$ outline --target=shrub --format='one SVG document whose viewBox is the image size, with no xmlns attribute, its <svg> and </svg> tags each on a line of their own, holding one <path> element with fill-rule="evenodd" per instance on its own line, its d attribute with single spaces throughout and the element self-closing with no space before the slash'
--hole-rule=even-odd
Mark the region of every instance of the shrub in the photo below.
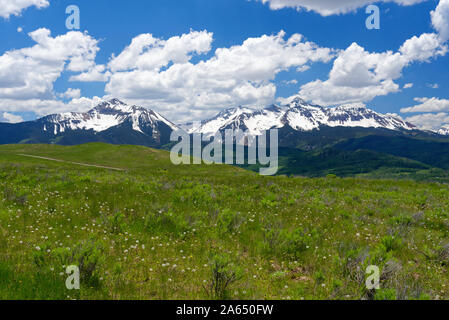
<svg viewBox="0 0 449 320">
<path fill-rule="evenodd" d="M 180 215 L 175 215 L 170 211 L 166 212 L 162 210 L 156 211 L 158 212 L 148 214 L 146 218 L 145 223 L 146 228 L 150 231 L 157 232 L 168 232 L 178 234 L 187 231 L 188 227 L 187 223 L 184 218 Z"/>
<path fill-rule="evenodd" d="M 18 205 L 23 206 L 27 203 L 28 198 L 26 193 L 24 192 L 17 191 L 5 185 L 4 190 L 4 198 L 9 201 L 14 202 Z"/>
<path fill-rule="evenodd" d="M 122 213 L 118 212 L 117 211 L 114 215 L 110 216 L 104 216 L 103 219 L 105 225 L 109 230 L 112 233 L 118 234 L 119 233 L 123 233 L 124 229 L 126 228 L 125 217 Z"/>
<path fill-rule="evenodd" d="M 395 278 L 400 272 L 402 268 L 402 267 L 401 263 L 394 259 L 389 259 L 385 264 L 382 270 L 381 279 L 382 283 L 383 282 L 389 281 Z"/>
<path fill-rule="evenodd" d="M 279 204 L 278 200 L 277 202 L 277 197 L 275 194 L 271 193 L 270 193 L 266 195 L 261 201 L 262 206 L 266 207 L 271 208 L 277 207 Z"/>
<path fill-rule="evenodd" d="M 442 265 L 449 265 L 449 244 L 446 244 L 446 245 L 442 247 L 437 250 L 437 258 L 439 262 L 441 262 Z"/>
<path fill-rule="evenodd" d="M 222 254 L 216 254 L 212 256 L 210 263 L 211 268 L 210 279 L 208 283 L 203 286 L 207 294 L 210 298 L 215 299 L 221 300 L 229 298 L 229 291 L 232 285 L 236 282 L 241 278 L 242 274 L 241 270 L 233 263 L 228 255 Z"/>
<path fill-rule="evenodd" d="M 281 244 L 281 227 L 279 223 L 275 224 L 270 222 L 265 226 L 263 234 L 264 240 L 262 246 L 262 251 L 267 254 L 271 254 L 276 255 L 279 248 L 280 248 Z"/>
<path fill-rule="evenodd" d="M 87 175 L 83 176 L 82 176 L 78 178 L 78 181 L 82 183 L 89 183 L 91 182 L 91 178 Z"/>
<path fill-rule="evenodd" d="M 47 264 L 48 260 L 48 256 L 47 252 L 48 246 L 45 244 L 39 244 L 41 245 L 35 247 L 33 251 L 33 261 L 36 266 L 41 269 Z"/>
<path fill-rule="evenodd" d="M 406 215 L 401 215 L 395 216 L 389 219 L 392 224 L 404 225 L 402 226 L 409 226 L 412 224 L 413 220 L 414 219 L 410 216 Z"/>
<path fill-rule="evenodd" d="M 308 233 L 304 232 L 303 228 L 298 228 L 291 231 L 283 231 L 280 236 L 281 238 L 283 252 L 289 257 L 293 259 L 298 260 L 302 255 L 305 252 L 320 238 L 319 233 L 315 229 Z"/>
<path fill-rule="evenodd" d="M 54 250 L 54 254 L 60 261 L 60 263 L 67 266 L 74 265 L 78 267 L 80 271 L 80 282 L 93 287 L 99 286 L 100 282 L 99 280 L 100 276 L 99 265 L 103 262 L 104 258 L 102 254 L 103 249 L 101 244 L 92 239 L 78 243 L 73 250 L 59 249 Z"/>
<path fill-rule="evenodd" d="M 322 284 L 325 280 L 326 279 L 322 271 L 317 271 L 316 273 L 315 271 L 314 278 L 317 284 Z"/>
<path fill-rule="evenodd" d="M 239 219 L 239 215 L 235 212 L 228 209 L 223 209 L 218 215 L 217 220 L 217 224 L 218 232 L 221 234 L 231 233 L 237 230 L 239 227 L 241 223 L 241 219 Z"/>
<path fill-rule="evenodd" d="M 346 251 L 342 253 L 343 257 L 343 276 L 348 277 L 355 282 L 360 285 L 364 284 L 365 278 L 365 272 L 366 268 L 364 268 L 368 257 L 368 253 L 362 249 L 358 248 L 354 248 Z"/>
<path fill-rule="evenodd" d="M 98 267 L 103 259 L 101 246 L 97 244 L 94 240 L 90 240 L 83 243 L 78 244 L 72 252 L 71 260 L 71 264 L 77 265 L 79 267 L 81 279 L 87 283 L 93 285 L 99 285 L 99 276 L 100 278 Z"/>
<path fill-rule="evenodd" d="M 402 246 L 402 240 L 399 238 L 395 236 L 386 236 L 381 239 L 381 244 L 384 248 L 386 252 L 389 252 L 397 250 L 401 248 Z"/>
</svg>

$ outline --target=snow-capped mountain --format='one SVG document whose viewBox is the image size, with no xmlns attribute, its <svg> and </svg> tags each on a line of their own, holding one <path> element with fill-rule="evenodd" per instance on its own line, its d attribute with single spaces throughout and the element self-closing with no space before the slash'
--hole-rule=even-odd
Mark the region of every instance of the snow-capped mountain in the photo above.
<svg viewBox="0 0 449 320">
<path fill-rule="evenodd" d="M 264 131 L 275 128 L 280 128 L 289 127 L 297 131 L 310 131 L 315 129 L 319 129 L 324 126 L 331 127 L 352 127 L 375 128 L 384 128 L 392 130 L 412 130 L 417 128 L 415 126 L 402 120 L 399 116 L 390 114 L 385 115 L 376 112 L 365 107 L 343 106 L 328 108 L 310 104 L 296 96 L 288 105 L 282 106 L 273 105 L 263 109 L 254 109 L 238 107 L 229 109 L 219 113 L 216 117 L 202 122 L 200 126 L 183 126 L 191 133 L 201 133 L 207 135 L 212 135 L 219 131 L 230 129 L 240 129 L 246 131 L 254 135 L 259 135 Z"/>
<path fill-rule="evenodd" d="M 141 107 L 128 105 L 117 99 L 113 99 L 101 103 L 86 113 L 78 113 L 74 112 L 50 115 L 37 120 L 13 124 L 0 124 L 0 144 L 23 143 L 52 143 L 66 145 L 72 145 L 91 142 L 103 142 L 115 144 L 130 144 L 157 147 L 170 142 L 170 135 L 174 130 L 178 130 L 178 127 L 155 111 Z"/>
<path fill-rule="evenodd" d="M 112 100 L 103 102 L 86 113 L 74 113 L 76 112 L 50 115 L 39 120 L 42 124 L 42 129 L 55 135 L 70 130 L 92 130 L 98 133 L 127 122 L 131 123 L 133 130 L 145 134 L 148 128 L 156 129 L 161 122 L 173 130 L 178 130 L 177 126 L 156 112 L 142 107 L 134 106 L 130 106 L 117 99 Z"/>
<path fill-rule="evenodd" d="M 445 135 L 449 136 L 449 125 L 446 125 L 444 126 L 440 129 L 436 132 L 441 135 Z"/>
</svg>

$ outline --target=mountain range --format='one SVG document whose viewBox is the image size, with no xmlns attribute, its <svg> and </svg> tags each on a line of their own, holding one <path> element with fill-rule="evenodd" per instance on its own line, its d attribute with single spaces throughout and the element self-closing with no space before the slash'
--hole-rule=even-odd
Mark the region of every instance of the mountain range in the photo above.
<svg viewBox="0 0 449 320">
<path fill-rule="evenodd" d="M 84 113 L 75 112 L 49 115 L 36 120 L 14 124 L 0 123 L 0 144 L 25 144 L 34 143 L 72 145 L 93 142 L 138 145 L 167 149 L 170 145 L 170 135 L 173 131 L 182 129 L 190 133 L 201 133 L 207 137 L 228 129 L 240 129 L 259 136 L 263 131 L 275 128 L 279 130 L 279 138 L 281 165 L 280 173 L 297 175 L 318 176 L 333 174 L 342 175 L 379 174 L 379 170 L 392 173 L 405 172 L 415 176 L 419 172 L 432 172 L 433 175 L 444 176 L 449 168 L 449 127 L 445 127 L 437 132 L 423 131 L 393 114 L 381 114 L 362 106 L 342 106 L 328 108 L 310 104 L 296 96 L 288 105 L 272 105 L 262 109 L 253 109 L 240 107 L 224 110 L 214 117 L 198 123 L 186 123 L 177 125 L 153 110 L 137 106 L 130 106 L 117 99 L 102 102 L 94 108 Z"/>
<path fill-rule="evenodd" d="M 85 113 L 75 113 L 75 112 L 50 115 L 37 120 L 15 124 L 0 123 L 0 144 L 27 143 L 45 143 L 67 145 L 72 145 L 90 142 L 102 142 L 116 144 L 122 144 L 141 145 L 153 147 L 158 147 L 170 142 L 170 135 L 173 130 L 178 130 L 177 126 L 156 112 L 142 107 L 127 105 L 116 98 L 102 103 Z"/>
<path fill-rule="evenodd" d="M 290 128 L 296 131 L 310 131 L 326 127 L 350 127 L 373 128 L 382 128 L 392 130 L 413 130 L 417 129 L 414 125 L 404 121 L 396 115 L 383 115 L 361 106 L 341 106 L 333 108 L 327 108 L 310 104 L 298 97 L 285 106 L 272 105 L 266 108 L 255 110 L 241 107 L 228 109 L 220 113 L 215 117 L 202 122 L 200 126 L 190 129 L 189 132 L 201 133 L 207 135 L 212 135 L 219 131 L 223 131 L 226 129 L 241 129 L 255 135 L 260 135 L 262 131 L 266 131 L 275 128 L 279 129 L 286 128 Z"/>
</svg>

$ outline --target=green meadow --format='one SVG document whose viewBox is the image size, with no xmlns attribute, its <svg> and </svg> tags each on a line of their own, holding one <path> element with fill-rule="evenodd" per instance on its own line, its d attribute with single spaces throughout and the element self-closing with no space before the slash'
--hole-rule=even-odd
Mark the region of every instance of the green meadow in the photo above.
<svg viewBox="0 0 449 320">
<path fill-rule="evenodd" d="M 179 299 L 334 299 L 343 300 L 376 299 L 449 299 L 449 190 L 447 184 L 398 180 L 371 180 L 360 178 L 338 178 L 332 175 L 325 178 L 265 177 L 244 169 L 222 165 L 171 165 L 168 151 L 132 146 L 117 146 L 102 144 L 88 144 L 71 147 L 48 145 L 17 145 L 0 147 L 0 299 L 135 299 L 142 300 Z M 67 290 L 66 285 L 66 266 L 79 266 L 81 279 L 81 290 Z M 377 265 L 381 271 L 380 290 L 367 290 L 365 283 L 367 277 L 366 270 L 369 265 Z M 42 156 L 66 161 L 62 162 L 29 157 L 24 155 Z M 105 166 L 123 170 L 84 166 L 80 164 Z"/>
</svg>

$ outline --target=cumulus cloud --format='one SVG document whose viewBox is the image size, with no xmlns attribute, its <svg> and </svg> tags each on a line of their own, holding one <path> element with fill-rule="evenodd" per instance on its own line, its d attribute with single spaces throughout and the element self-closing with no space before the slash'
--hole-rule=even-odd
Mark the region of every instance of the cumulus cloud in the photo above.
<svg viewBox="0 0 449 320">
<path fill-rule="evenodd" d="M 443 56 L 448 52 L 448 47 L 441 42 L 437 34 L 433 33 L 425 33 L 417 37 L 416 35 L 410 39 L 406 40 L 399 50 L 400 53 L 410 62 L 418 61 L 419 62 L 428 62 L 432 58 L 439 56 Z"/>
<path fill-rule="evenodd" d="M 0 17 L 4 18 L 8 18 L 12 15 L 19 16 L 23 10 L 29 7 L 34 6 L 40 9 L 49 6 L 49 0 L 0 0 Z"/>
<path fill-rule="evenodd" d="M 327 81 L 317 80 L 303 85 L 300 90 L 300 95 L 305 99 L 321 105 L 330 105 L 363 102 L 368 101 L 379 95 L 385 95 L 389 93 L 399 91 L 399 86 L 392 81 L 400 76 L 402 68 L 406 65 L 406 61 L 401 54 L 389 52 L 383 53 L 370 53 L 356 43 L 354 43 L 341 53 L 335 61 Z"/>
<path fill-rule="evenodd" d="M 432 24 L 436 31 L 437 30 L 440 36 L 442 41 L 446 41 L 449 40 L 449 0 L 440 0 L 439 4 L 435 10 L 431 12 Z"/>
<path fill-rule="evenodd" d="M 430 58 L 445 55 L 448 48 L 439 42 L 435 34 L 424 34 L 419 37 L 414 37 L 406 41 L 397 52 L 388 51 L 381 53 L 372 53 L 355 43 L 349 46 L 346 50 L 342 51 L 334 62 L 332 69 L 327 80 L 316 80 L 302 86 L 299 94 L 304 98 L 318 104 L 327 105 L 367 102 L 378 96 L 382 96 L 399 91 L 400 87 L 394 81 L 402 76 L 402 70 L 413 62 L 429 61 Z"/>
<path fill-rule="evenodd" d="M 293 8 L 316 12 L 324 16 L 339 14 L 343 14 L 354 11 L 359 8 L 364 7 L 370 4 L 378 2 L 392 2 L 401 5 L 413 5 L 427 0 L 258 0 L 264 3 L 268 3 L 271 9 L 275 10 L 285 8 Z"/>
<path fill-rule="evenodd" d="M 445 55 L 448 50 L 446 45 L 448 25 L 447 4 L 449 0 L 442 0 L 432 13 L 432 24 L 437 33 L 427 33 L 407 39 L 397 51 L 369 52 L 356 43 L 341 51 L 321 47 L 297 34 L 287 37 L 284 32 L 247 39 L 241 44 L 226 48 L 219 48 L 212 52 L 213 34 L 206 31 L 194 31 L 164 40 L 149 34 L 142 34 L 134 38 L 126 48 L 112 57 L 107 65 L 96 65 L 95 60 L 99 42 L 85 33 L 72 32 L 53 38 L 48 29 L 40 29 L 28 34 L 37 43 L 32 47 L 9 51 L 0 56 L 0 110 L 12 112 L 32 109 L 39 114 L 69 111 L 85 111 L 101 98 L 83 98 L 76 89 L 70 89 L 61 96 L 71 101 L 63 102 L 58 100 L 53 88 L 54 83 L 64 71 L 75 72 L 68 81 L 79 82 L 106 81 L 104 98 L 118 97 L 132 103 L 155 108 L 173 120 L 187 120 L 207 117 L 223 107 L 234 105 L 257 106 L 273 102 L 276 94 L 275 78 L 282 71 L 293 69 L 299 72 L 305 71 L 315 62 L 328 62 L 335 58 L 328 79 L 313 81 L 302 86 L 300 92 L 305 99 L 324 105 L 359 103 L 367 102 L 376 97 L 399 91 L 400 87 L 396 82 L 402 75 L 403 69 L 415 62 L 427 62 L 434 58 Z M 276 9 L 287 6 L 313 10 L 325 15 L 347 12 L 374 1 L 362 0 L 262 0 Z M 390 0 L 403 5 L 411 5 L 422 0 Z M 411 88 L 412 84 L 406 84 L 403 88 Z"/>
<path fill-rule="evenodd" d="M 200 114 L 204 117 L 204 112 L 211 114 L 225 106 L 236 105 L 258 105 L 273 102 L 276 91 L 273 81 L 279 72 L 293 68 L 300 71 L 310 63 L 331 61 L 334 52 L 327 48 L 322 48 L 314 43 L 306 41 L 298 33 L 286 39 L 284 31 L 274 35 L 266 35 L 256 38 L 249 38 L 241 44 L 228 48 L 218 48 L 210 59 L 201 59 L 196 63 L 191 62 L 192 56 L 210 52 L 213 35 L 205 31 L 192 31 L 188 34 L 166 40 L 158 39 L 149 34 L 141 35 L 133 39 L 130 45 L 110 61 L 109 68 L 112 73 L 105 89 L 108 95 L 122 98 L 135 103 L 157 107 L 168 116 L 176 120 L 187 115 L 190 118 Z"/>
<path fill-rule="evenodd" d="M 405 120 L 415 125 L 419 128 L 425 130 L 430 130 L 435 131 L 440 129 L 445 124 L 449 123 L 449 114 L 444 112 L 439 113 L 426 113 L 408 117 Z"/>
<path fill-rule="evenodd" d="M 5 52 L 0 58 L 0 102 L 8 101 L 14 106 L 21 106 L 20 101 L 30 102 L 29 107 L 33 106 L 38 107 L 42 106 L 35 101 L 47 101 L 55 98 L 55 94 L 53 88 L 53 84 L 61 75 L 62 71 L 82 72 L 94 67 L 96 54 L 99 49 L 97 45 L 98 42 L 86 33 L 76 32 L 69 32 L 66 34 L 55 37 L 51 36 L 50 30 L 43 28 L 32 32 L 28 34 L 36 44 L 34 46 Z M 32 110 L 39 113 L 39 110 Z"/>
<path fill-rule="evenodd" d="M 449 100 L 447 99 L 442 99 L 434 97 L 430 98 L 425 97 L 423 98 L 415 98 L 414 100 L 420 103 L 414 106 L 401 109 L 402 114 L 403 113 L 424 112 L 434 112 L 449 111 Z"/>
<path fill-rule="evenodd" d="M 1 113 L 0 122 L 12 123 L 16 123 L 23 122 L 23 118 L 21 116 L 13 114 L 6 112 Z"/>
<path fill-rule="evenodd" d="M 435 131 L 441 128 L 449 122 L 449 114 L 446 112 L 449 112 L 449 99 L 443 99 L 435 97 L 427 98 L 429 97 L 424 97 L 420 98 L 415 98 L 414 100 L 419 103 L 417 105 L 401 109 L 401 113 L 423 113 L 406 118 L 406 120 L 416 125 L 422 129 L 431 130 Z"/>
<path fill-rule="evenodd" d="M 90 67 L 88 71 L 80 74 L 71 76 L 68 81 L 77 82 L 106 82 L 108 81 L 111 74 L 109 71 L 106 71 L 106 66 L 104 65 L 97 65 Z"/>
<path fill-rule="evenodd" d="M 63 110 L 68 110 L 76 112 L 85 112 L 95 107 L 99 104 L 104 101 L 104 97 L 102 97 L 95 96 L 91 98 L 85 97 L 75 97 L 66 104 L 61 105 L 60 108 Z"/>
<path fill-rule="evenodd" d="M 30 99 L 26 100 L 4 99 L 0 99 L 0 110 L 4 110 L 6 112 L 26 112 L 33 111 L 39 116 L 44 116 L 49 114 L 69 112 L 84 112 L 94 107 L 103 101 L 106 97 L 98 97 L 96 96 L 92 98 L 83 97 L 70 99 L 67 103 L 55 98 L 49 99 Z"/>
<path fill-rule="evenodd" d="M 72 99 L 76 99 L 81 97 L 81 91 L 82 90 L 78 89 L 69 88 L 65 93 L 60 96 Z"/>
<path fill-rule="evenodd" d="M 403 88 L 406 89 L 412 88 L 414 85 L 413 83 L 406 83 Z"/>
<path fill-rule="evenodd" d="M 133 69 L 146 70 L 160 70 L 160 68 L 167 66 L 168 63 L 187 63 L 191 58 L 193 54 L 200 54 L 210 52 L 213 38 L 213 34 L 206 31 L 197 32 L 192 30 L 189 34 L 184 34 L 181 36 L 176 36 L 166 40 L 155 38 L 150 34 L 142 34 L 134 38 L 129 46 L 125 48 L 119 56 L 113 58 L 109 65 L 110 68 L 113 72 Z"/>
<path fill-rule="evenodd" d="M 433 58 L 446 55 L 448 48 L 441 33 L 425 33 L 406 40 L 397 52 L 389 51 L 378 53 L 367 52 L 364 48 L 355 43 L 340 53 L 334 63 L 328 79 L 323 81 L 319 79 L 302 86 L 299 93 L 304 98 L 318 104 L 326 105 L 367 102 L 378 96 L 382 96 L 399 91 L 401 87 L 394 81 L 402 76 L 402 72 L 404 68 L 415 62 L 428 62 Z M 444 16 L 445 7 L 440 4 L 449 0 L 442 0 L 432 16 Z M 434 18 L 433 25 L 437 31 L 444 32 L 443 24 L 439 19 L 436 24 Z"/>
</svg>

